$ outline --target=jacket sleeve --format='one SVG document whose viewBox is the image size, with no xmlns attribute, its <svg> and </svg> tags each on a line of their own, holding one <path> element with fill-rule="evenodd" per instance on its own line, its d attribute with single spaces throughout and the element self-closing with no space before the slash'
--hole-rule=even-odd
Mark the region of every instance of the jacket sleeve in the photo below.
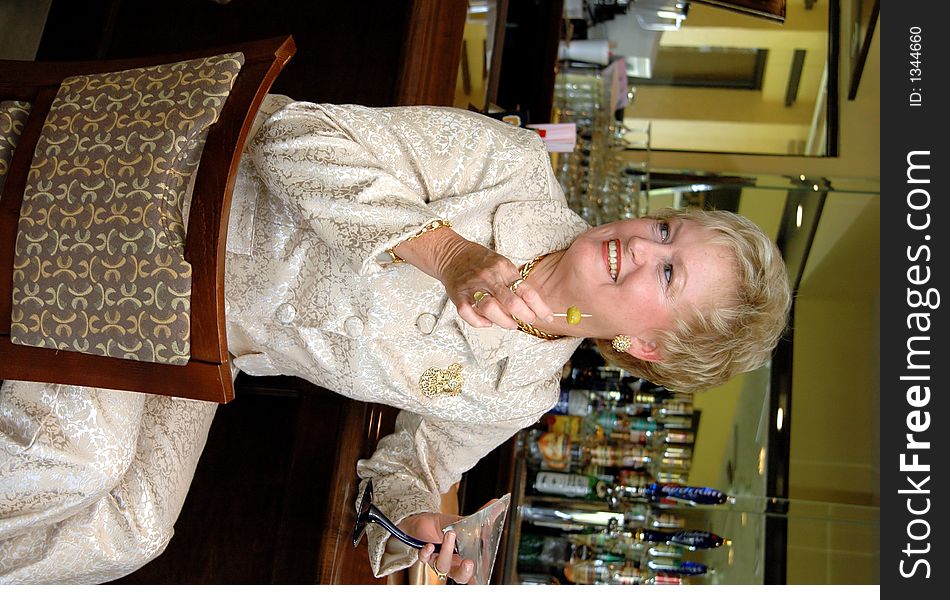
<svg viewBox="0 0 950 600">
<path fill-rule="evenodd" d="M 454 204 L 451 200 L 486 190 L 510 187 L 512 194 L 526 193 L 526 180 L 537 180 L 537 197 L 550 195 L 550 165 L 539 135 L 466 110 L 434 107 L 398 107 L 385 109 L 289 102 L 266 119 L 248 147 L 248 153 L 268 193 L 297 207 L 306 223 L 359 274 L 368 274 L 381 267 L 376 259 L 388 249 L 405 240 L 435 219 L 453 219 L 479 202 L 477 198 Z"/>
<path fill-rule="evenodd" d="M 373 479 L 374 503 L 394 524 L 411 515 L 426 512 L 439 512 L 440 495 L 445 492 L 481 458 L 520 430 L 536 421 L 536 417 L 490 424 L 478 424 L 438 420 L 402 410 L 397 417 L 394 432 L 380 441 L 376 451 L 371 458 L 359 461 L 356 469 L 361 479 L 359 499 L 368 479 Z M 394 539 L 379 526 L 369 525 L 366 530 L 371 566 L 375 575 L 381 577 L 412 565 L 417 559 L 417 551 Z"/>
</svg>

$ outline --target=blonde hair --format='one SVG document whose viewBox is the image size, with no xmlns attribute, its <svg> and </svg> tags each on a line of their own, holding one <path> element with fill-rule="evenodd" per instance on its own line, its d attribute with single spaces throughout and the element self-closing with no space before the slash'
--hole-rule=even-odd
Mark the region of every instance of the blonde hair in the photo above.
<svg viewBox="0 0 950 600">
<path fill-rule="evenodd" d="M 658 362 L 645 361 L 613 349 L 609 340 L 597 340 L 597 345 L 605 359 L 621 368 L 669 389 L 688 392 L 720 385 L 738 373 L 758 368 L 768 361 L 786 326 L 791 302 L 791 290 L 784 263 L 777 247 L 756 225 L 746 218 L 728 211 L 714 211 L 663 209 L 651 217 L 662 220 L 679 219 L 693 222 L 713 233 L 713 243 L 729 248 L 735 258 L 733 269 L 737 276 L 737 285 L 729 302 L 710 308 L 691 307 L 690 314 L 678 316 L 671 330 L 658 331 L 656 341 L 661 358 Z"/>
</svg>

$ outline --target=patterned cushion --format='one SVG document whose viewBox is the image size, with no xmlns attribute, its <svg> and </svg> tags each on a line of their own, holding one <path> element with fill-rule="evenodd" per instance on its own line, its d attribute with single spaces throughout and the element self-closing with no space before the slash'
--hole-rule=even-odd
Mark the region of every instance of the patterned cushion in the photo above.
<svg viewBox="0 0 950 600">
<path fill-rule="evenodd" d="M 140 69 L 66 78 L 57 93 L 34 153 L 19 220 L 14 269 L 11 339 L 14 343 L 152 362 L 186 364 L 190 355 L 191 266 L 184 258 L 184 207 L 187 186 L 199 162 L 208 128 L 216 121 L 243 63 L 243 54 L 235 53 Z"/>
<path fill-rule="evenodd" d="M 18 101 L 7 100 L 0 102 L 0 191 L 2 191 L 15 147 L 18 139 L 26 122 L 30 108 L 30 103 Z"/>
</svg>

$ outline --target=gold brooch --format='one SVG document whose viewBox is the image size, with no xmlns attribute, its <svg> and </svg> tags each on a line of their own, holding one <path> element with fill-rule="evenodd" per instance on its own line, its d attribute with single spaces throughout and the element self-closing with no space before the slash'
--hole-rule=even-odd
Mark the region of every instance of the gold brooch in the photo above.
<svg viewBox="0 0 950 600">
<path fill-rule="evenodd" d="M 432 397 L 442 394 L 454 396 L 459 394 L 464 381 L 461 372 L 461 365 L 457 363 L 453 363 L 445 369 L 441 369 L 437 367 L 429 367 L 422 374 L 419 381 L 420 388 L 425 396 Z"/>
</svg>

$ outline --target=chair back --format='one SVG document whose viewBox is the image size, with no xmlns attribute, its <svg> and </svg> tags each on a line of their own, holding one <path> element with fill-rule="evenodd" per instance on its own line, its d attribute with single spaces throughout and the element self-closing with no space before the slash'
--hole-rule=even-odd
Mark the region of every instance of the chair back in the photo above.
<svg viewBox="0 0 950 600">
<path fill-rule="evenodd" d="M 135 391 L 220 402 L 230 401 L 234 395 L 227 345 L 224 305 L 224 257 L 230 202 L 242 150 L 255 115 L 272 82 L 296 50 L 290 36 L 201 51 L 137 59 L 60 63 L 0 61 L 0 336 L 0 379 L 39 381 Z"/>
</svg>

